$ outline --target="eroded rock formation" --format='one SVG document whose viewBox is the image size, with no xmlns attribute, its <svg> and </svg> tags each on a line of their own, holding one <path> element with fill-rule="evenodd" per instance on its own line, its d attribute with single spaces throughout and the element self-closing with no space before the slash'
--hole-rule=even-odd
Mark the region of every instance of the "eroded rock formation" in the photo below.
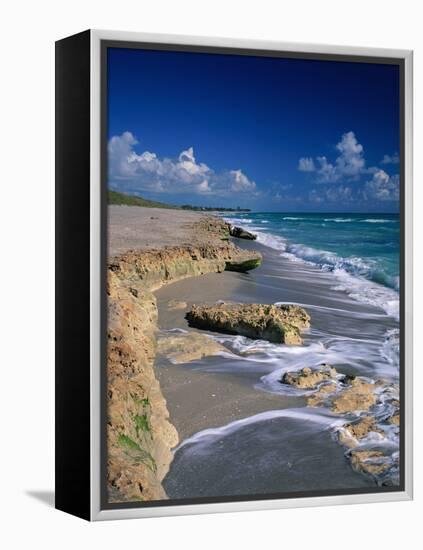
<svg viewBox="0 0 423 550">
<path fill-rule="evenodd" d="M 249 240 L 256 240 L 258 236 L 240 227 L 229 225 L 229 231 L 231 236 L 234 237 Z"/>
<path fill-rule="evenodd" d="M 360 376 L 353 376 L 340 373 L 328 365 L 322 365 L 312 369 L 307 367 L 300 370 L 284 373 L 280 382 L 306 391 L 308 407 L 327 407 L 338 416 L 349 420 L 334 429 L 337 441 L 346 448 L 345 455 L 355 470 L 371 477 L 380 485 L 392 484 L 399 466 L 399 454 L 393 451 L 391 446 L 385 444 L 397 431 L 400 423 L 398 393 L 398 386 L 383 380 L 374 381 Z"/>
<path fill-rule="evenodd" d="M 172 362 L 176 364 L 185 363 L 223 352 L 229 353 L 229 350 L 208 336 L 194 332 L 190 332 L 179 334 L 173 334 L 163 337 L 158 340 L 158 352 L 166 357 Z"/>
<path fill-rule="evenodd" d="M 177 432 L 170 422 L 167 407 L 154 371 L 154 363 L 156 352 L 157 313 L 156 300 L 153 291 L 165 284 L 188 277 L 231 269 L 242 271 L 259 264 L 261 260 L 260 254 L 239 249 L 229 242 L 227 225 L 221 220 L 214 218 L 202 218 L 192 230 L 196 237 L 191 244 L 157 249 L 130 251 L 108 260 L 108 316 L 107 435 L 108 457 L 107 468 L 109 500 L 116 502 L 142 500 L 159 500 L 167 498 L 161 482 L 168 470 L 173 457 L 171 449 L 179 442 Z M 206 353 L 204 341 L 202 353 Z"/>
<path fill-rule="evenodd" d="M 310 326 L 310 318 L 306 311 L 298 306 L 288 305 L 245 304 L 221 303 L 213 306 L 203 306 L 193 305 L 186 316 L 190 326 L 203 329 L 231 334 L 237 334 L 254 339 L 263 339 L 272 342 L 293 345 L 302 344 L 302 339 L 300 334 L 301 330 Z"/>
<path fill-rule="evenodd" d="M 298 371 L 284 373 L 280 381 L 285 384 L 289 384 L 301 389 L 314 389 L 323 382 L 336 380 L 337 374 L 337 370 L 327 365 L 323 365 L 317 369 L 313 369 L 306 367 Z"/>
</svg>

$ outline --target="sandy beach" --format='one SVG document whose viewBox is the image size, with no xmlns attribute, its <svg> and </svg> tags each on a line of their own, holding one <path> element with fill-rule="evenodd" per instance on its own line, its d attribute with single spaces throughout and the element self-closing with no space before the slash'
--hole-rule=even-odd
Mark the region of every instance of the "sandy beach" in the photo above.
<svg viewBox="0 0 423 550">
<path fill-rule="evenodd" d="M 264 411 L 293 405 L 305 400 L 286 398 L 282 403 L 279 396 L 254 390 L 248 373 L 242 378 L 229 374 L 217 375 L 198 371 L 183 365 L 173 366 L 164 358 L 159 355 L 156 361 L 156 372 L 169 409 L 171 420 L 177 430 L 181 441 L 204 428 L 223 425 L 233 420 L 253 415 Z M 114 256 L 132 250 L 150 249 L 191 244 L 204 240 L 204 236 L 192 232 L 192 224 L 209 218 L 209 214 L 186 211 L 113 205 L 109 207 L 109 255 Z M 186 300 L 188 305 L 196 302 L 213 303 L 219 300 L 229 300 L 234 297 L 243 277 L 249 276 L 231 272 L 225 272 L 218 274 L 212 273 L 197 277 L 187 279 L 167 285 L 156 292 L 158 304 L 159 327 L 164 330 L 176 327 L 188 328 L 184 310 L 170 310 L 167 304 L 176 298 Z"/>
<path fill-rule="evenodd" d="M 109 205 L 108 210 L 108 234 L 109 256 L 114 256 L 133 250 L 159 248 L 166 246 L 178 246 L 186 244 L 193 244 L 204 241 L 204 235 L 196 235 L 192 230 L 192 224 L 209 216 L 200 212 L 172 209 L 150 208 L 119 205 Z"/>
<path fill-rule="evenodd" d="M 395 369 L 383 355 L 391 344 L 386 335 L 396 330 L 397 322 L 376 305 L 360 301 L 337 287 L 333 274 L 309 262 L 295 261 L 259 241 L 232 239 L 230 244 L 220 230 L 221 221 L 208 214 L 163 209 L 115 206 L 109 208 L 110 253 L 127 272 L 124 280 L 132 284 L 133 277 L 144 277 L 154 290 L 157 320 L 153 337 L 159 345 L 151 368 L 160 386 L 164 416 L 177 431 L 177 443 L 166 443 L 174 456 L 163 467 L 163 486 L 169 499 L 204 497 L 235 494 L 303 491 L 311 487 L 317 490 L 374 487 L 380 481 L 396 459 L 384 456 L 377 444 L 358 454 L 349 454 L 347 422 L 360 422 L 360 407 L 367 411 L 375 404 L 375 417 L 367 416 L 368 425 L 381 434 L 395 410 L 396 385 L 386 380 L 395 380 Z M 189 326 L 186 315 L 193 305 L 212 307 L 222 302 L 248 304 L 297 304 L 311 316 L 311 327 L 303 332 L 301 346 L 287 346 Z M 285 372 L 316 371 L 325 364 L 336 366 L 335 394 L 328 401 L 318 385 L 306 391 L 280 383 Z M 219 259 L 194 269 L 185 266 L 184 262 L 198 263 L 198 250 L 208 250 L 212 258 L 233 253 L 233 242 L 245 254 L 262 258 L 261 266 L 244 273 L 226 271 Z M 175 337 L 188 337 L 198 334 L 218 351 L 203 354 L 194 341 L 194 357 L 175 362 L 172 354 Z M 336 400 L 350 387 L 340 382 L 345 375 L 358 380 L 369 396 L 364 402 L 359 391 L 344 408 L 345 414 L 334 414 Z M 383 402 L 373 394 L 373 388 L 382 387 Z M 164 267 L 157 266 L 151 253 L 167 263 Z M 165 281 L 150 276 L 157 269 Z M 395 452 L 395 442 L 385 444 Z M 170 346 L 160 347 L 163 341 L 170 342 Z M 132 262 L 140 262 L 133 272 Z M 356 466 L 352 469 L 350 460 L 355 460 Z"/>
<path fill-rule="evenodd" d="M 306 404 L 304 399 L 286 397 L 282 399 L 277 395 L 255 390 L 256 373 L 245 371 L 241 375 L 228 372 L 213 372 L 215 364 L 220 358 L 209 358 L 203 361 L 203 369 L 195 368 L 195 363 L 177 365 L 173 365 L 165 358 L 158 355 L 156 362 L 156 371 L 169 408 L 170 416 L 178 432 L 181 441 L 206 428 L 221 426 L 238 419 L 247 417 L 264 411 Z M 194 303 L 214 303 L 219 300 L 232 300 L 241 284 L 242 275 L 226 272 L 222 274 L 208 274 L 197 278 L 181 281 L 162 288 L 157 293 L 160 330 L 167 330 L 177 327 L 192 331 L 197 331 L 188 327 L 184 309 L 169 310 L 168 305 L 176 296 L 187 303 L 187 308 Z M 206 372 L 208 363 L 212 372 Z"/>
</svg>

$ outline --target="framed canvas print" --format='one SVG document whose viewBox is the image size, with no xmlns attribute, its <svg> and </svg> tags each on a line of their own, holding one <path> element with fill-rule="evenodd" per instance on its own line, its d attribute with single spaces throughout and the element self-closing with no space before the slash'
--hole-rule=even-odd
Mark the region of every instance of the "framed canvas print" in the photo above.
<svg viewBox="0 0 423 550">
<path fill-rule="evenodd" d="M 90 30 L 56 42 L 56 293 L 56 508 L 92 520 L 411 499 L 412 493 L 412 316 L 411 245 L 412 141 L 412 52 L 403 51 L 156 35 Z"/>
</svg>

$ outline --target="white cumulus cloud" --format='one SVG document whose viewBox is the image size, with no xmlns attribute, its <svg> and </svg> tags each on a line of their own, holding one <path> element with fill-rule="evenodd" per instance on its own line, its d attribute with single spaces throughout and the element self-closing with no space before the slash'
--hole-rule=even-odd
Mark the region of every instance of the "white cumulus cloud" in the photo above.
<svg viewBox="0 0 423 550">
<path fill-rule="evenodd" d="M 373 174 L 372 179 L 365 184 L 364 192 L 366 198 L 369 197 L 384 201 L 398 201 L 400 192 L 400 180 L 398 174 L 391 176 L 382 169 L 377 169 Z"/>
<path fill-rule="evenodd" d="M 392 155 L 385 154 L 382 160 L 381 159 L 381 164 L 397 164 L 400 162 L 400 158 L 398 153 L 395 153 Z"/>
<path fill-rule="evenodd" d="M 365 166 L 365 161 L 363 155 L 363 147 L 357 140 L 354 132 L 350 131 L 343 135 L 341 140 L 336 147 L 340 154 L 336 160 L 336 167 L 338 172 L 343 176 L 355 178 L 362 172 Z"/>
<path fill-rule="evenodd" d="M 319 156 L 314 159 L 310 157 L 302 157 L 299 161 L 298 170 L 305 172 L 314 172 L 316 176 L 316 182 L 321 183 L 333 183 L 345 178 L 355 180 L 365 171 L 365 165 L 364 150 L 362 145 L 358 141 L 353 130 L 343 134 L 340 141 L 336 145 L 338 155 L 333 162 L 329 161 L 326 156 Z"/>
<path fill-rule="evenodd" d="M 180 152 L 178 159 L 160 158 L 153 152 L 145 151 L 138 155 L 134 148 L 138 143 L 134 135 L 127 131 L 121 135 L 110 138 L 108 146 L 108 160 L 109 180 L 111 184 L 123 191 L 141 192 L 145 191 L 157 193 L 212 195 L 223 197 L 243 193 L 256 193 L 256 183 L 243 173 L 241 169 L 223 171 L 218 173 L 204 163 L 196 161 L 193 146 Z"/>
<path fill-rule="evenodd" d="M 315 165 L 313 159 L 309 157 L 303 157 L 299 159 L 298 171 L 299 170 L 305 172 L 313 172 L 315 169 Z"/>
</svg>

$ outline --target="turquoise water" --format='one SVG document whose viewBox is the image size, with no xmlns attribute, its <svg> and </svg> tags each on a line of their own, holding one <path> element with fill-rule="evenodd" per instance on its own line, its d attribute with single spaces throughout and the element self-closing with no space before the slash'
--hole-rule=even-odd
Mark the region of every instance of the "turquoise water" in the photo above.
<svg viewBox="0 0 423 550">
<path fill-rule="evenodd" d="M 343 269 L 352 275 L 357 275 L 396 290 L 399 290 L 400 226 L 399 214 L 323 214 L 249 213 L 225 216 L 235 224 L 239 223 L 254 226 L 254 229 L 267 234 L 267 238 L 263 235 L 262 242 L 270 246 L 278 244 L 270 242 L 273 235 L 285 239 L 285 252 L 301 259 L 309 261 L 329 270 Z M 280 247 L 284 244 L 279 242 Z"/>
</svg>

